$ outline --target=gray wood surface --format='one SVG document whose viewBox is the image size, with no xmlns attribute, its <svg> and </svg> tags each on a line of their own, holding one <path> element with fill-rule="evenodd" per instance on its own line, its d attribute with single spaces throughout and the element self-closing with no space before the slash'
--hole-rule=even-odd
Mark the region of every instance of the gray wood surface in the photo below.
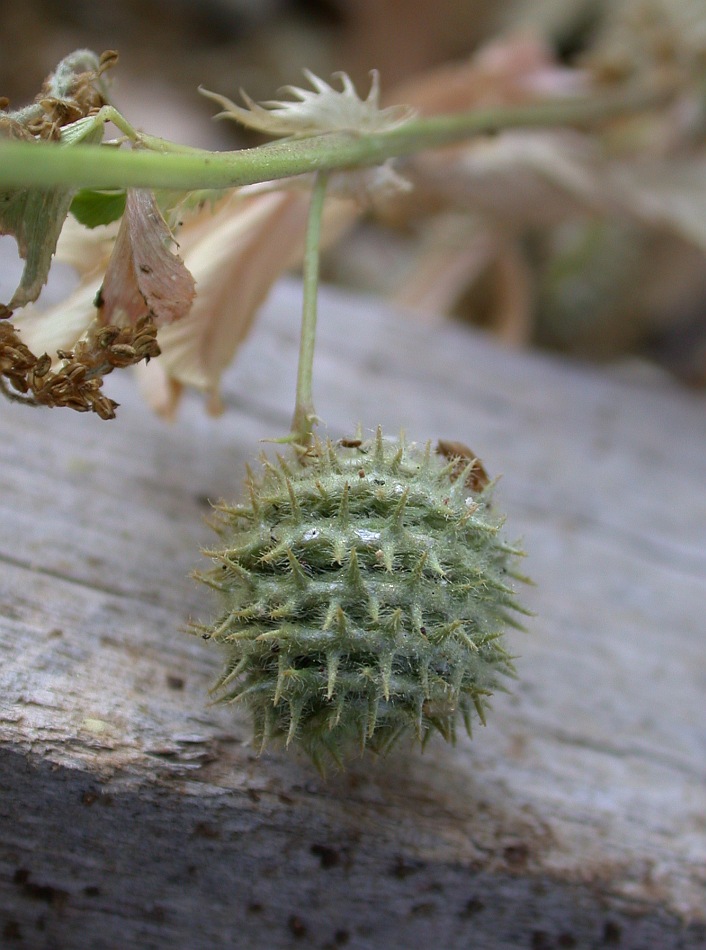
<svg viewBox="0 0 706 950">
<path fill-rule="evenodd" d="M 218 648 L 184 634 L 188 617 L 209 617 L 215 603 L 187 577 L 211 536 L 203 521 L 208 499 L 236 496 L 245 461 L 259 450 L 258 439 L 287 431 L 293 398 L 300 286 L 288 280 L 279 285 L 226 383 L 226 415 L 209 420 L 195 397 L 186 401 L 177 423 L 167 427 L 148 413 L 128 376 L 111 378 L 109 391 L 123 404 L 112 424 L 63 411 L 0 405 L 0 946 L 60 948 L 304 947 L 397 948 L 703 947 L 706 943 L 706 656 L 706 399 L 655 376 L 624 376 L 503 348 L 458 327 L 423 328 L 369 300 L 328 291 L 322 294 L 315 397 L 333 438 L 351 432 L 356 422 L 421 439 L 442 437 L 467 442 L 501 478 L 496 495 L 512 536 L 522 536 L 536 587 L 522 594 L 537 615 L 526 634 L 511 634 L 520 677 L 510 694 L 496 696 L 488 726 L 454 748 L 438 743 L 423 753 L 402 749 L 383 761 L 364 760 L 324 782 L 306 761 L 277 751 L 257 758 L 248 744 L 249 724 L 238 710 L 209 705 L 207 691 L 219 668 Z"/>
</svg>

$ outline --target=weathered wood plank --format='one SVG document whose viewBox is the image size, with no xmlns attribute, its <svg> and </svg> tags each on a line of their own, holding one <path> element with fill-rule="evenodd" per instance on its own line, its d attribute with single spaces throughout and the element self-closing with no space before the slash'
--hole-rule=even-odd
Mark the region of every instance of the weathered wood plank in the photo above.
<svg viewBox="0 0 706 950">
<path fill-rule="evenodd" d="M 526 597 L 537 614 L 529 634 L 512 636 L 521 676 L 511 695 L 497 697 L 489 724 L 473 741 L 356 764 L 349 774 L 322 781 L 306 762 L 281 753 L 256 758 L 247 743 L 248 724 L 237 711 L 207 705 L 207 690 L 219 666 L 215 650 L 182 633 L 188 615 L 207 616 L 213 604 L 187 577 L 210 533 L 202 523 L 206 499 L 233 495 L 258 439 L 286 431 L 293 400 L 299 287 L 283 281 L 227 382 L 225 418 L 209 421 L 193 399 L 173 427 L 150 417 L 126 377 L 110 383 L 122 406 L 116 422 L 2 404 L 0 418 L 0 929 L 6 941 L 32 947 L 377 947 L 601 947 L 698 947 L 706 940 L 706 761 L 704 621 L 706 594 L 706 400 L 660 381 L 624 380 L 535 355 L 511 353 L 454 327 L 431 330 L 409 324 L 372 301 L 330 292 L 322 295 L 316 398 L 333 436 L 350 432 L 355 423 L 466 441 L 502 479 L 496 494 L 512 532 L 523 536 L 536 586 Z"/>
</svg>

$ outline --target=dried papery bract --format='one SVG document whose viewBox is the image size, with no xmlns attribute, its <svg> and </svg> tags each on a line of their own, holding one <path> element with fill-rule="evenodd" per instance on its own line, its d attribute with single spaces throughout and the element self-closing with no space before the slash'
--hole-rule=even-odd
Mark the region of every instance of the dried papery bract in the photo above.
<svg viewBox="0 0 706 950">
<path fill-rule="evenodd" d="M 224 200 L 214 212 L 208 206 L 186 223 L 179 236 L 180 246 L 196 282 L 197 296 L 188 317 L 160 332 L 161 360 L 140 371 L 141 388 L 149 403 L 167 418 L 174 415 L 183 386 L 190 386 L 207 392 L 212 413 L 220 410 L 219 391 L 220 377 L 248 332 L 257 310 L 277 277 L 299 255 L 306 216 L 306 195 L 295 191 L 256 195 L 250 198 L 235 196 Z"/>
<path fill-rule="evenodd" d="M 241 89 L 241 94 L 248 108 L 237 105 L 224 96 L 201 89 L 201 93 L 221 105 L 224 111 L 218 114 L 217 118 L 230 118 L 247 127 L 275 137 L 286 136 L 302 137 L 338 131 L 368 133 L 389 131 L 412 119 L 416 110 L 406 106 L 379 107 L 379 77 L 377 71 L 372 71 L 370 92 L 364 100 L 359 97 L 349 76 L 343 72 L 336 74 L 341 82 L 342 90 L 338 90 L 308 70 L 303 73 L 314 89 L 310 90 L 295 86 L 287 86 L 281 91 L 290 93 L 295 101 L 273 100 L 257 104 Z"/>
<path fill-rule="evenodd" d="M 142 189 L 128 189 L 125 209 L 100 292 L 100 322 L 128 325 L 150 314 L 158 328 L 186 316 L 196 295 L 194 278 L 174 249 L 174 239 L 166 224 L 152 192 Z"/>
<path fill-rule="evenodd" d="M 207 393 L 209 410 L 216 414 L 221 408 L 219 389 L 221 377 L 248 333 L 258 310 L 281 272 L 301 261 L 308 208 L 308 189 L 293 188 L 249 194 L 245 191 L 226 198 L 213 209 L 205 207 L 194 217 L 187 217 L 178 238 L 185 261 L 196 282 L 196 298 L 189 314 L 174 324 L 160 330 L 159 338 L 162 355 L 159 360 L 139 369 L 140 386 L 149 404 L 167 419 L 174 416 L 183 388 L 189 386 Z M 357 212 L 351 202 L 335 201 L 329 205 L 323 228 L 331 238 L 354 222 Z"/>
</svg>

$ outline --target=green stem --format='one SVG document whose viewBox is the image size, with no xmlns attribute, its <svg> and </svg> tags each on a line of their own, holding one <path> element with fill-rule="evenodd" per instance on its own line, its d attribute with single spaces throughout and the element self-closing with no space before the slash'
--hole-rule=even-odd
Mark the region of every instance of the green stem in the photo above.
<svg viewBox="0 0 706 950">
<path fill-rule="evenodd" d="M 331 133 L 298 140 L 291 139 L 254 148 L 218 153 L 196 151 L 183 153 L 168 150 L 176 146 L 152 140 L 156 151 L 115 149 L 92 145 L 57 148 L 55 143 L 0 141 L 0 187 L 86 187 L 110 189 L 136 187 L 186 190 L 227 188 L 317 171 L 378 164 L 388 159 L 506 129 L 557 126 L 590 127 L 616 117 L 664 106 L 665 92 L 634 92 L 591 100 L 564 100 L 536 105 L 498 108 L 413 120 L 391 131 L 366 135 L 351 133 Z"/>
<path fill-rule="evenodd" d="M 204 155 L 211 154 L 206 150 L 177 144 L 165 139 L 141 132 L 131 125 L 114 106 L 103 106 L 94 119 L 94 121 L 103 123 L 110 121 L 131 141 L 137 145 L 149 150 L 163 153 L 168 152 L 197 154 Z"/>
<path fill-rule="evenodd" d="M 319 171 L 315 177 L 308 217 L 303 266 L 303 304 L 295 408 L 291 429 L 293 441 L 299 445 L 306 446 L 310 444 L 314 426 L 317 422 L 312 395 L 313 361 L 316 335 L 321 223 L 328 173 Z"/>
</svg>

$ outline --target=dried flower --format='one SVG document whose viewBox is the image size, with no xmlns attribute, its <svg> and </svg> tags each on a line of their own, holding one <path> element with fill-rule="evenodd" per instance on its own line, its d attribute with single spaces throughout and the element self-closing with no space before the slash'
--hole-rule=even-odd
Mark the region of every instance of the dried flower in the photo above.
<svg viewBox="0 0 706 950">
<path fill-rule="evenodd" d="M 30 352 L 55 354 L 73 349 L 82 338 L 106 324 L 125 326 L 151 313 L 159 332 L 160 359 L 138 366 L 139 384 L 149 404 L 167 419 L 173 416 L 185 385 L 208 393 L 210 412 L 220 411 L 219 385 L 221 376 L 250 329 L 254 316 L 279 274 L 301 260 L 309 190 L 298 188 L 268 192 L 255 188 L 230 194 L 215 205 L 205 204 L 196 213 L 184 213 L 184 223 L 179 233 L 179 257 L 168 248 L 169 234 L 149 192 L 130 193 L 123 222 L 88 230 L 69 217 L 57 247 L 56 259 L 75 267 L 82 279 L 78 287 L 62 302 L 45 310 L 30 305 L 14 315 L 13 322 Z M 356 218 L 354 203 L 332 199 L 327 206 L 325 227 L 329 237 L 337 234 Z"/>
<path fill-rule="evenodd" d="M 197 296 L 187 318 L 160 331 L 161 360 L 140 371 L 141 388 L 148 402 L 163 416 L 173 417 L 183 386 L 192 386 L 209 394 L 209 409 L 213 414 L 220 411 L 219 387 L 221 375 L 249 330 L 255 313 L 276 278 L 299 254 L 306 217 L 306 195 L 296 191 L 254 195 L 249 198 L 229 196 L 214 210 L 207 206 L 185 224 L 180 234 L 180 245 L 196 284 Z"/>
<path fill-rule="evenodd" d="M 272 192 L 236 193 L 227 197 L 214 210 L 207 206 L 185 223 L 179 235 L 180 247 L 196 283 L 196 298 L 188 315 L 176 323 L 160 330 L 161 359 L 139 371 L 140 385 L 146 399 L 155 410 L 167 418 L 173 417 L 184 386 L 190 386 L 208 393 L 208 410 L 215 415 L 221 410 L 219 390 L 221 376 L 249 331 L 256 313 L 278 276 L 301 258 L 308 205 L 308 192 L 298 189 Z M 338 230 L 352 219 L 351 208 L 340 202 L 331 204 L 329 221 L 332 230 Z"/>
<path fill-rule="evenodd" d="M 339 91 L 305 68 L 304 73 L 314 91 L 291 85 L 282 89 L 300 101 L 272 100 L 257 104 L 241 88 L 241 94 L 248 108 L 237 105 L 224 96 L 200 88 L 201 93 L 221 105 L 224 110 L 215 117 L 233 119 L 249 128 L 274 136 L 287 136 L 304 137 L 330 132 L 349 132 L 370 133 L 387 131 L 398 127 L 413 117 L 416 110 L 406 106 L 393 106 L 381 109 L 379 105 L 379 76 L 376 70 L 371 71 L 371 87 L 366 99 L 360 99 L 349 76 L 344 71 L 335 74 L 341 81 L 343 90 Z"/>
</svg>

